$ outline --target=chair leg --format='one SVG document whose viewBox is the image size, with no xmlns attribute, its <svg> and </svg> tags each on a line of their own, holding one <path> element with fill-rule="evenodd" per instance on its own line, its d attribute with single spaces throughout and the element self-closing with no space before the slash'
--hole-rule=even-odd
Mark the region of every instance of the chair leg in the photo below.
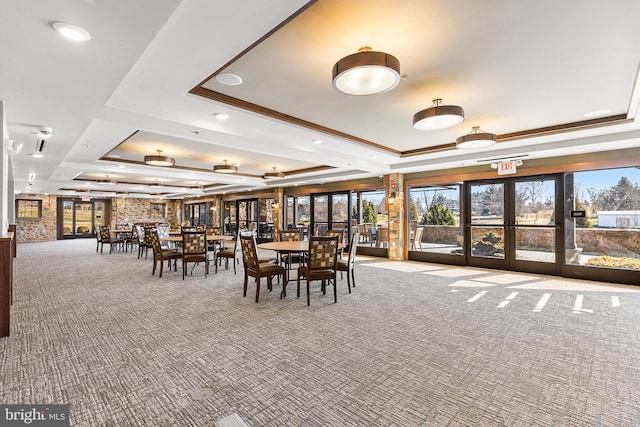
<svg viewBox="0 0 640 427">
<path fill-rule="evenodd" d="M 256 294 L 255 301 L 257 304 L 259 300 L 260 282 L 260 278 L 257 278 L 256 281 Z"/>
<path fill-rule="evenodd" d="M 152 271 L 152 275 L 155 275 L 156 267 L 156 261 L 154 258 L 154 262 Z"/>
<path fill-rule="evenodd" d="M 307 306 L 310 306 L 310 283 L 308 275 L 306 279 L 307 293 Z"/>
<path fill-rule="evenodd" d="M 184 281 L 185 277 L 185 272 L 187 263 L 183 262 L 185 261 L 183 259 L 182 268 L 182 278 Z"/>
<path fill-rule="evenodd" d="M 298 273 L 297 282 L 297 296 L 299 299 L 300 295 L 300 276 Z"/>
<path fill-rule="evenodd" d="M 348 290 L 350 294 L 351 292 L 351 285 L 350 274 L 347 270 L 347 276 Z M 342 279 L 342 270 L 341 272 L 341 281 Z"/>
<path fill-rule="evenodd" d="M 236 259 L 234 256 L 234 274 L 237 274 L 236 266 L 238 263 L 237 257 Z"/>
<path fill-rule="evenodd" d="M 280 298 L 286 297 L 286 289 L 288 281 L 287 280 L 286 273 L 283 273 L 283 287 Z"/>
<path fill-rule="evenodd" d="M 163 277 L 162 276 L 163 270 L 163 260 L 160 260 L 159 265 L 160 263 L 159 278 Z M 169 261 L 170 263 L 170 260 Z"/>
<path fill-rule="evenodd" d="M 247 291 L 248 280 L 248 276 L 245 272 L 244 281 L 243 297 L 246 297 Z"/>
<path fill-rule="evenodd" d="M 334 303 L 337 303 L 337 281 L 334 277 L 333 281 L 334 293 Z"/>
<path fill-rule="evenodd" d="M 355 277 L 355 269 L 352 269 L 351 271 L 352 281 L 352 285 L 355 289 L 356 286 Z"/>
</svg>

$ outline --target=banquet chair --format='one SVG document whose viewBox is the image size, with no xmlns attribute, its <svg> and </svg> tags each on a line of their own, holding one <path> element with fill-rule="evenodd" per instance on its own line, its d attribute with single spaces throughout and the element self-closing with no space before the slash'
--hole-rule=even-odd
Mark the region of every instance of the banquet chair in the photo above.
<svg viewBox="0 0 640 427">
<path fill-rule="evenodd" d="M 240 262 L 237 257 L 238 241 L 238 236 L 235 236 L 234 241 L 233 247 L 225 247 L 214 252 L 215 271 L 217 274 L 219 262 L 220 264 L 223 257 L 225 260 L 225 268 L 228 269 L 229 267 L 229 260 L 233 258 L 234 274 L 237 274 L 236 264 Z"/>
<path fill-rule="evenodd" d="M 160 265 L 159 274 L 159 278 L 162 277 L 164 261 L 167 260 L 169 269 L 171 269 L 171 260 L 174 260 L 174 271 L 177 271 L 177 260 L 182 258 L 182 254 L 176 249 L 165 249 L 161 247 L 157 230 L 153 229 L 149 233 L 149 245 L 152 249 L 154 262 L 153 266 L 152 275 L 155 275 L 158 262 Z"/>
<path fill-rule="evenodd" d="M 192 275 L 196 264 L 202 262 L 205 264 L 205 278 L 207 277 L 209 270 L 209 261 L 207 251 L 206 231 L 204 229 L 201 231 L 182 231 L 182 264 L 183 272 L 182 276 L 184 280 L 188 263 L 194 263 L 192 270 Z"/>
<path fill-rule="evenodd" d="M 336 284 L 337 272 L 336 266 L 337 262 L 338 244 L 338 236 L 311 236 L 309 243 L 309 252 L 306 265 L 298 267 L 297 288 L 297 296 L 300 297 L 300 279 L 306 279 L 307 291 L 307 305 L 310 306 L 310 281 L 322 280 L 322 288 L 323 294 L 326 294 L 326 288 L 327 282 L 333 285 L 334 289 L 334 302 L 337 303 L 337 288 Z"/>
<path fill-rule="evenodd" d="M 244 271 L 244 286 L 243 297 L 246 297 L 248 284 L 248 277 L 250 276 L 254 278 L 256 282 L 256 292 L 255 303 L 259 301 L 260 282 L 262 277 L 267 277 L 268 290 L 272 290 L 272 282 L 274 276 L 283 276 L 283 290 L 280 297 L 286 296 L 286 290 L 287 280 L 285 268 L 280 265 L 268 262 L 260 262 L 258 258 L 255 237 L 253 234 L 240 234 L 240 240 L 243 257 Z"/>
<path fill-rule="evenodd" d="M 123 245 L 124 243 L 123 239 L 112 236 L 110 228 L 107 224 L 103 226 L 99 226 L 100 240 L 100 253 L 103 253 L 103 246 L 106 242 L 110 245 L 109 249 L 109 253 L 113 253 L 114 245 L 119 246 Z"/>
</svg>

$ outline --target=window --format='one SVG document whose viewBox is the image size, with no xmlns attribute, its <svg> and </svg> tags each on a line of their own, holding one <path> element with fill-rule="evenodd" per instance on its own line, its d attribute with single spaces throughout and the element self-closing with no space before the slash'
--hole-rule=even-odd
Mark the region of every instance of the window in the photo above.
<svg viewBox="0 0 640 427">
<path fill-rule="evenodd" d="M 16 217 L 19 219 L 40 219 L 42 216 L 42 200 L 33 200 L 17 199 L 16 202 Z"/>
<path fill-rule="evenodd" d="M 164 203 L 151 203 L 150 206 L 150 217 L 153 218 L 164 218 L 166 215 L 166 204 Z"/>
</svg>

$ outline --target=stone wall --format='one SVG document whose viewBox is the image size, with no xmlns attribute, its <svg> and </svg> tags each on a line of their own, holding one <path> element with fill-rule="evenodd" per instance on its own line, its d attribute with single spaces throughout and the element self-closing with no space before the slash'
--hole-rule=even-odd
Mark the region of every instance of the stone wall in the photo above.
<svg viewBox="0 0 640 427">
<path fill-rule="evenodd" d="M 640 252 L 640 229 L 608 229 L 586 228 L 576 230 L 576 246 L 582 249 L 584 254 L 607 254 L 617 256 L 638 256 Z M 549 228 L 532 228 L 523 233 L 518 233 L 516 244 L 519 249 L 535 250 L 555 247 L 555 229 Z M 422 243 L 456 244 L 462 241 L 461 228 L 456 226 L 448 226 L 418 225 L 423 228 Z M 473 229 L 477 232 L 472 237 L 473 241 L 490 231 L 498 234 L 502 233 L 502 227 L 484 227 L 480 229 Z"/>
<path fill-rule="evenodd" d="M 131 198 L 112 198 L 111 203 L 111 220 L 109 225 L 113 228 L 119 225 L 138 222 L 168 222 L 172 228 L 179 228 L 182 216 L 182 200 L 147 199 Z M 45 195 L 25 195 L 21 194 L 15 199 L 36 199 L 42 201 L 42 218 L 25 220 L 16 219 L 16 234 L 18 242 L 48 241 L 57 239 L 57 197 Z M 151 211 L 151 203 L 165 204 L 165 216 L 153 215 Z"/>
<path fill-rule="evenodd" d="M 30 199 L 42 201 L 42 217 L 39 219 L 16 219 L 16 234 L 17 242 L 38 241 L 45 241 L 56 240 L 57 237 L 56 232 L 56 208 L 57 198 L 54 196 L 20 194 L 16 199 Z"/>
</svg>

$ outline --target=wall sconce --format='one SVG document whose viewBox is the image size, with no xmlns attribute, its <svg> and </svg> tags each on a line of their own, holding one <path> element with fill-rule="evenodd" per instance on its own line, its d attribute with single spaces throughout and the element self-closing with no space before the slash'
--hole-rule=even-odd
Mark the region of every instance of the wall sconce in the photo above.
<svg viewBox="0 0 640 427">
<path fill-rule="evenodd" d="M 389 205 L 393 205 L 395 201 L 396 194 L 395 192 L 391 192 L 389 196 L 388 203 Z"/>
</svg>

